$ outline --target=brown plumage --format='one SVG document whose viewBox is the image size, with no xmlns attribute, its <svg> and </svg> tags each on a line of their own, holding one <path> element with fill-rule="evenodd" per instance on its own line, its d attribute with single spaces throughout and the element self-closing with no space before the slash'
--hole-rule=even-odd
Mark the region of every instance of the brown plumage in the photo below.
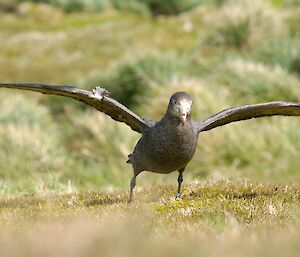
<svg viewBox="0 0 300 257">
<path fill-rule="evenodd" d="M 183 172 L 186 166 L 193 156 L 197 145 L 199 133 L 205 131 L 237 121 L 268 116 L 280 115 L 289 116 L 300 116 L 300 102 L 274 102 L 251 105 L 227 109 L 218 113 L 203 121 L 193 122 L 191 118 L 192 99 L 186 92 L 177 92 L 172 95 L 165 114 L 160 121 L 156 122 L 151 120 L 141 118 L 123 105 L 114 99 L 109 97 L 107 90 L 100 88 L 90 91 L 67 86 L 57 86 L 34 84 L 0 83 L 0 87 L 19 89 L 34 91 L 46 94 L 51 94 L 70 97 L 89 105 L 107 114 L 113 119 L 117 121 L 123 122 L 130 126 L 133 130 L 142 134 L 127 162 L 133 166 L 133 175 L 130 185 L 129 203 L 132 201 L 133 189 L 136 183 L 136 176 L 143 171 L 147 171 L 159 173 L 169 173 L 177 170 L 179 172 L 178 181 L 178 188 L 176 196 L 180 196 L 180 189 L 183 178 Z"/>
</svg>

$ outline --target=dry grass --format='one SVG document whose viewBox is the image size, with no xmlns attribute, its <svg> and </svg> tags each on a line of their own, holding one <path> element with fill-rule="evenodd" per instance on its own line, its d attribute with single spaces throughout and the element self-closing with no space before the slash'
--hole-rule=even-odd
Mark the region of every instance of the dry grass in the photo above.
<svg viewBox="0 0 300 257">
<path fill-rule="evenodd" d="M 23 256 L 24 252 L 29 256 L 55 256 L 59 255 L 80 256 L 131 256 L 135 254 L 146 256 L 180 256 L 184 255 L 195 256 L 213 256 L 221 254 L 225 256 L 263 256 L 277 254 L 297 255 L 299 229 L 299 185 L 290 186 L 283 184 L 264 184 L 248 181 L 230 181 L 223 180 L 214 182 L 196 183 L 184 187 L 184 195 L 182 200 L 174 200 L 174 193 L 175 187 L 159 186 L 142 189 L 138 188 L 136 196 L 136 203 L 131 205 L 126 204 L 127 195 L 123 192 L 105 193 L 84 193 L 64 195 L 53 197 L 35 197 L 27 196 L 19 198 L 5 199 L 0 200 L 1 216 L 0 250 L 7 256 Z"/>
</svg>

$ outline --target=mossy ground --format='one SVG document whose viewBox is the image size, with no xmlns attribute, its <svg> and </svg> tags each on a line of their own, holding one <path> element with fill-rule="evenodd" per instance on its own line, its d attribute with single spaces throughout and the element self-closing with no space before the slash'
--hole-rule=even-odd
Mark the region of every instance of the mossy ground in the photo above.
<svg viewBox="0 0 300 257">
<path fill-rule="evenodd" d="M 300 226 L 299 221 L 299 199 L 300 189 L 299 185 L 260 183 L 247 180 L 232 181 L 222 180 L 213 182 L 202 182 L 185 185 L 182 199 L 175 199 L 174 195 L 175 187 L 167 186 L 156 186 L 137 188 L 134 204 L 127 204 L 127 192 L 102 192 L 76 193 L 53 196 L 32 196 L 28 195 L 16 198 L 0 200 L 1 250 L 9 256 L 21 256 L 25 252 L 32 256 L 55 256 L 63 254 L 69 254 L 77 256 L 94 256 L 101 254 L 108 256 L 129 256 L 133 254 L 164 256 L 171 254 L 176 257 L 185 254 L 192 256 L 212 256 L 222 253 L 226 256 L 238 256 L 242 254 L 248 256 L 263 256 L 277 254 L 288 254 L 297 256 Z"/>
</svg>

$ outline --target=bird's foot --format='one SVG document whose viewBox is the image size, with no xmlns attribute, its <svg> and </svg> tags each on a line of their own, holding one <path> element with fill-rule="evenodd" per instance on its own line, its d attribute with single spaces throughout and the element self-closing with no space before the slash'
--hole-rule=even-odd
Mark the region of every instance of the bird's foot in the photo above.
<svg viewBox="0 0 300 257">
<path fill-rule="evenodd" d="M 108 90 L 100 87 L 96 87 L 96 88 L 92 90 L 92 92 L 96 98 L 100 98 L 101 101 L 106 95 L 107 97 L 109 93 Z"/>
<path fill-rule="evenodd" d="M 129 204 L 133 204 L 134 203 L 132 198 L 129 198 L 127 202 Z"/>
<path fill-rule="evenodd" d="M 132 193 L 130 193 L 128 199 L 127 203 L 130 204 L 134 203 L 133 202 L 133 197 Z"/>
<path fill-rule="evenodd" d="M 178 200 L 182 199 L 181 194 L 177 192 L 176 195 L 175 199 Z"/>
</svg>

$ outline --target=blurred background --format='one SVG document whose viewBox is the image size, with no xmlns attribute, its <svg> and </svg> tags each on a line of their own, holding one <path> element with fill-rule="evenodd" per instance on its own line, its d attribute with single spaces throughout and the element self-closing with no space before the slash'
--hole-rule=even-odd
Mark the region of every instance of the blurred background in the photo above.
<svg viewBox="0 0 300 257">
<path fill-rule="evenodd" d="M 24 82 L 73 85 L 91 90 L 97 86 L 108 88 L 111 95 L 143 117 L 159 120 L 165 111 L 170 95 L 177 90 L 187 91 L 194 99 L 193 119 L 204 119 L 225 108 L 276 100 L 300 101 L 300 0 L 255 0 L 251 1 L 209 0 L 37 0 L 33 1 L 13 0 L 0 0 L 0 82 Z M 24 193 L 41 194 L 99 190 L 127 189 L 132 172 L 131 167 L 125 163 L 140 135 L 129 128 L 74 100 L 26 92 L 0 89 L 0 195 L 6 196 Z M 283 182 L 300 181 L 300 147 L 299 118 L 275 117 L 234 124 L 201 134 L 197 151 L 185 174 L 185 181 L 227 178 L 248 178 L 261 181 Z M 144 173 L 138 177 L 138 185 L 145 185 L 163 183 L 176 184 L 177 173 L 168 176 Z"/>
</svg>

